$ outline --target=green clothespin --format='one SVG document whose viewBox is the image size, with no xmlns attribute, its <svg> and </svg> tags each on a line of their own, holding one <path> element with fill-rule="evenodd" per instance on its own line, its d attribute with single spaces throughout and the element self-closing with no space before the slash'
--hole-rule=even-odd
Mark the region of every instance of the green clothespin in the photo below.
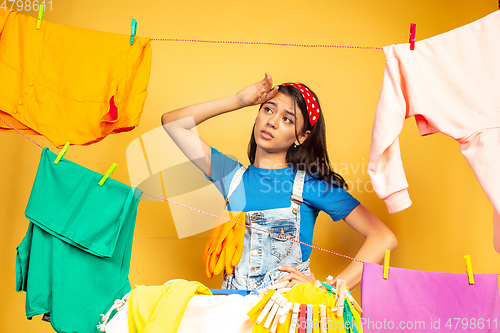
<svg viewBox="0 0 500 333">
<path fill-rule="evenodd" d="M 112 174 L 117 167 L 118 165 L 115 163 L 112 164 L 112 165 L 106 173 L 104 177 L 103 177 L 99 183 L 100 186 L 102 186 L 105 182 Z"/>
<path fill-rule="evenodd" d="M 57 158 L 55 159 L 54 164 L 56 164 L 57 165 L 61 159 L 62 158 L 63 158 L 70 146 L 70 142 L 66 142 L 66 143 L 60 152 Z"/>
<path fill-rule="evenodd" d="M 130 45 L 133 45 L 135 41 L 136 31 L 137 27 L 137 23 L 135 19 L 132 19 L 131 28 L 131 34 L 130 41 Z"/>
<path fill-rule="evenodd" d="M 41 4 L 39 10 L 37 24 L 36 28 L 39 30 L 41 26 L 41 23 L 44 17 L 45 9 L 45 5 L 43 4 Z"/>
</svg>

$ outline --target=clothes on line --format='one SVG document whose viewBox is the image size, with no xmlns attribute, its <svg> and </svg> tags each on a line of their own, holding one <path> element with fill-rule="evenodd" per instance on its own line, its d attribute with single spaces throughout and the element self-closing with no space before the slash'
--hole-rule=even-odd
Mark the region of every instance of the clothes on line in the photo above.
<svg viewBox="0 0 500 333">
<path fill-rule="evenodd" d="M 368 171 L 374 189 L 378 196 L 383 199 L 391 213 L 400 211 L 412 205 L 407 190 L 408 185 L 402 163 L 398 138 L 406 118 L 414 116 L 421 136 L 442 132 L 458 142 L 463 155 L 471 167 L 485 193 L 495 209 L 495 239 L 500 249 L 500 190 L 500 139 L 500 95 L 498 91 L 500 84 L 500 68 L 497 63 L 500 58 L 500 10 L 489 15 L 469 24 L 450 31 L 415 43 L 415 50 L 411 51 L 406 43 L 384 47 L 386 62 L 380 96 L 374 120 Z"/>
<path fill-rule="evenodd" d="M 25 213 L 30 222 L 27 234 L 17 249 L 16 268 L 16 291 L 26 291 L 26 314 L 28 319 L 41 314 L 50 313 L 50 323 L 57 332 L 94 332 L 101 315 L 112 304 L 114 299 L 122 297 L 131 290 L 128 277 L 133 236 L 137 209 L 142 191 L 132 188 L 113 179 L 108 179 L 103 186 L 99 186 L 102 175 L 62 158 L 57 165 L 53 163 L 57 155 L 44 148 L 42 152 L 39 166 Z"/>
<path fill-rule="evenodd" d="M 60 149 L 68 140 L 71 144 L 86 145 L 100 141 L 110 134 L 129 131 L 138 126 L 146 98 L 151 66 L 150 38 L 136 37 L 134 45 L 129 45 L 130 36 L 94 31 L 44 21 L 40 30 L 36 30 L 37 19 L 11 11 L 0 10 L 0 78 L 0 116 L 25 134 L 43 135 Z M 0 130 L 12 130 L 5 124 L 0 122 Z"/>
<path fill-rule="evenodd" d="M 498 278 L 498 274 L 474 274 L 475 283 L 470 286 L 467 273 L 449 273 L 429 272 L 390 267 L 387 280 L 383 278 L 383 266 L 365 262 L 363 270 L 361 283 L 362 321 L 365 332 L 386 332 L 394 330 L 401 332 L 438 332 L 459 330 L 461 332 L 500 332 L 500 300 Z"/>
</svg>

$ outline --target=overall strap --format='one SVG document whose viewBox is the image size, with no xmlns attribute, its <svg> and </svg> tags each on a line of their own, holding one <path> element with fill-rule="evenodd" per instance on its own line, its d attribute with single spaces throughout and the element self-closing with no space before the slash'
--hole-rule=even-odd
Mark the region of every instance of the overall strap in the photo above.
<svg viewBox="0 0 500 333">
<path fill-rule="evenodd" d="M 235 190 L 238 186 L 241 181 L 244 171 L 245 173 L 246 168 L 243 166 L 241 166 L 236 172 L 233 177 L 231 181 L 227 197 L 226 197 L 225 202 L 226 208 L 228 204 L 230 197 Z"/>
<path fill-rule="evenodd" d="M 298 209 L 300 205 L 303 201 L 302 195 L 305 176 L 305 171 L 301 170 L 297 170 L 294 181 L 293 185 L 293 189 L 291 199 L 292 208 L 294 211 Z"/>
</svg>

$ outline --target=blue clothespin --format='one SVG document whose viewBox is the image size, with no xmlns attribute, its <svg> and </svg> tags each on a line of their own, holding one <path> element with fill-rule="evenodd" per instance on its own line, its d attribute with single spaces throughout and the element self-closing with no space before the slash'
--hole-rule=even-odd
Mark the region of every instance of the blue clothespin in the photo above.
<svg viewBox="0 0 500 333">
<path fill-rule="evenodd" d="M 57 165 L 61 159 L 62 158 L 63 158 L 70 146 L 70 142 L 66 142 L 66 143 L 60 152 L 57 158 L 55 159 L 54 164 L 56 164 Z"/>
<path fill-rule="evenodd" d="M 39 8 L 39 10 L 37 24 L 36 28 L 39 30 L 41 26 L 41 23 L 44 17 L 45 9 L 45 5 L 43 4 L 41 4 Z"/>
<path fill-rule="evenodd" d="M 130 45 L 133 45 L 135 41 L 136 32 L 137 28 L 137 23 L 135 19 L 132 19 L 131 28 L 131 34 L 130 41 Z"/>
<path fill-rule="evenodd" d="M 104 177 L 100 180 L 99 185 L 102 186 L 105 182 L 112 174 L 117 167 L 118 165 L 115 163 L 113 163 L 109 170 L 106 173 Z"/>
</svg>

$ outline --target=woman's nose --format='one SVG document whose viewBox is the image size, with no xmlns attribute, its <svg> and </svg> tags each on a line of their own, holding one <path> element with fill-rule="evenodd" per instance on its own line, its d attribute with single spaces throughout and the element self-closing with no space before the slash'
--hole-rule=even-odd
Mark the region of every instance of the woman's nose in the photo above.
<svg viewBox="0 0 500 333">
<path fill-rule="evenodd" d="M 274 117 L 269 118 L 268 123 L 268 125 L 274 128 L 276 128 L 276 116 L 272 116 Z"/>
</svg>

